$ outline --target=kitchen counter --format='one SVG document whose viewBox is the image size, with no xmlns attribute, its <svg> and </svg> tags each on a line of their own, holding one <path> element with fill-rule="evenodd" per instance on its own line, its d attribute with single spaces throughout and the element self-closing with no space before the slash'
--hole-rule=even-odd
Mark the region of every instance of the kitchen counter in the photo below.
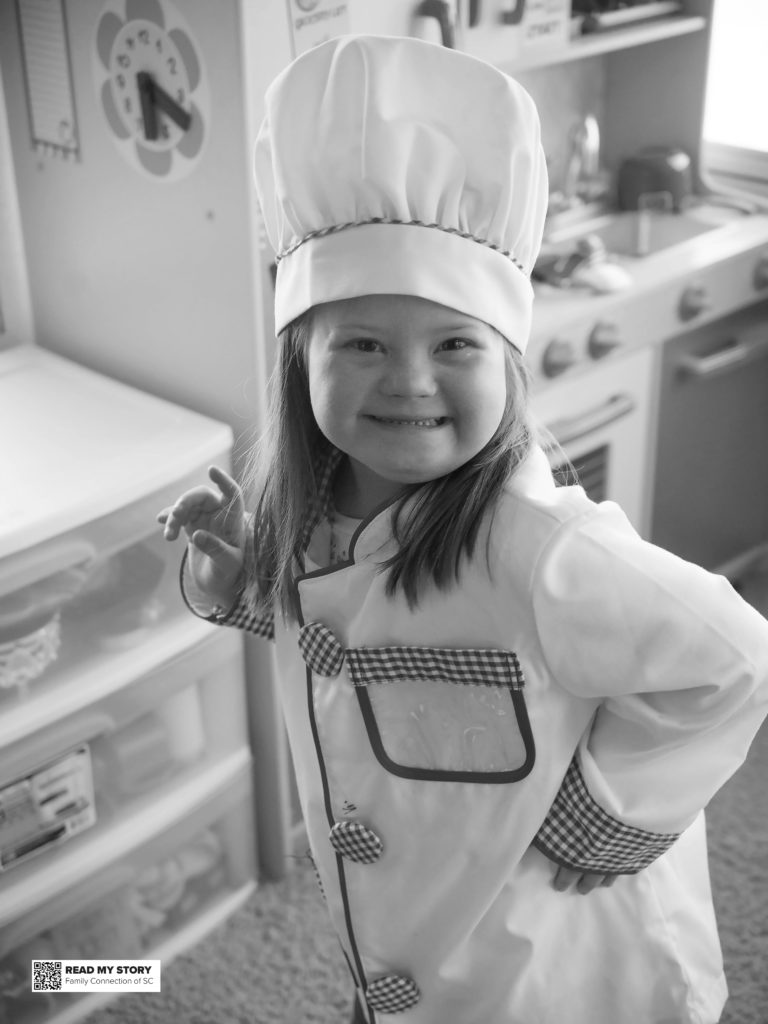
<svg viewBox="0 0 768 1024">
<path fill-rule="evenodd" d="M 656 253 L 642 257 L 611 257 L 630 272 L 632 284 L 624 290 L 598 295 L 583 287 L 560 288 L 535 281 L 534 321 L 528 357 L 539 389 L 556 377 L 583 372 L 608 353 L 659 342 L 768 297 L 768 213 L 741 214 L 727 211 L 729 222 Z"/>
</svg>

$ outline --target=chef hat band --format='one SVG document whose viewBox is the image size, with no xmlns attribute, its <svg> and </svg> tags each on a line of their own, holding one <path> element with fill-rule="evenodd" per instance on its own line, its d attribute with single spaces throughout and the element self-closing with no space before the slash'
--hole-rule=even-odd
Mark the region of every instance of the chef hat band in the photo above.
<svg viewBox="0 0 768 1024">
<path fill-rule="evenodd" d="M 530 332 L 533 294 L 529 278 L 540 244 L 548 192 L 538 118 L 532 100 L 519 84 L 488 64 L 456 51 L 409 38 L 350 36 L 329 41 L 302 55 L 280 74 L 266 93 L 266 114 L 255 147 L 256 184 L 268 237 L 277 255 L 275 318 L 277 332 L 315 304 L 370 294 L 407 294 L 429 299 L 491 324 L 522 352 Z"/>
<path fill-rule="evenodd" d="M 452 227 L 433 222 L 429 223 L 419 220 L 411 220 L 407 221 L 394 219 L 387 220 L 382 217 L 373 217 L 367 220 L 334 225 L 314 230 L 294 242 L 286 249 L 276 255 L 277 262 L 294 252 L 299 246 L 312 239 L 324 237 L 352 227 L 356 227 L 385 224 L 390 225 L 426 227 L 448 233 L 487 246 L 512 260 L 523 271 L 523 266 L 515 258 L 513 253 L 500 250 L 498 246 L 486 240 Z"/>
</svg>

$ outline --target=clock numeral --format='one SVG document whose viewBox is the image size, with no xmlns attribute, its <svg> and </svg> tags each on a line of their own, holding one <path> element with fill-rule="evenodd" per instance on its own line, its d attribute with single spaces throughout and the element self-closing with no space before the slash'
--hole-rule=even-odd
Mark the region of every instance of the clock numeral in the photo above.
<svg viewBox="0 0 768 1024">
<path fill-rule="evenodd" d="M 135 41 L 134 37 L 130 36 L 125 38 L 125 43 L 129 50 L 133 50 L 135 46 Z"/>
<path fill-rule="evenodd" d="M 175 57 L 172 56 L 167 59 L 166 63 L 168 67 L 171 74 L 176 76 L 177 72 L 177 63 Z"/>
<path fill-rule="evenodd" d="M 132 113 L 133 107 L 132 101 L 130 96 L 126 96 L 124 101 L 124 105 L 126 113 L 130 115 Z"/>
<path fill-rule="evenodd" d="M 141 43 L 145 45 L 148 45 L 150 41 L 150 37 L 148 29 L 143 29 L 138 32 L 138 37 Z"/>
<path fill-rule="evenodd" d="M 170 132 L 167 124 L 163 122 L 160 126 L 160 135 L 163 140 L 166 141 L 170 139 Z"/>
<path fill-rule="evenodd" d="M 185 92 L 183 88 L 179 88 L 177 91 L 176 97 L 179 104 L 184 104 L 186 100 L 186 96 Z"/>
<path fill-rule="evenodd" d="M 162 38 L 158 38 L 155 43 L 156 47 L 158 53 L 162 54 L 163 48 L 163 43 Z"/>
<path fill-rule="evenodd" d="M 126 87 L 127 81 L 125 77 L 122 73 L 118 73 L 116 77 L 116 81 L 120 89 L 124 89 Z"/>
<path fill-rule="evenodd" d="M 121 67 L 125 69 L 129 68 L 131 66 L 131 62 L 130 57 L 126 54 L 122 53 L 117 56 L 117 64 Z"/>
</svg>

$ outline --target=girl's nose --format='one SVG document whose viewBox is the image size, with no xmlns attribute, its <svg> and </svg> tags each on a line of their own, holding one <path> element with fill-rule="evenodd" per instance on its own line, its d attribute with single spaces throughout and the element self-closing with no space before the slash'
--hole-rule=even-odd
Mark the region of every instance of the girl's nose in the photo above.
<svg viewBox="0 0 768 1024">
<path fill-rule="evenodd" d="M 381 384 L 381 389 L 385 394 L 395 397 L 412 397 L 433 395 L 436 390 L 436 382 L 430 359 L 423 354 L 411 351 L 403 354 L 391 355 L 388 360 Z"/>
</svg>

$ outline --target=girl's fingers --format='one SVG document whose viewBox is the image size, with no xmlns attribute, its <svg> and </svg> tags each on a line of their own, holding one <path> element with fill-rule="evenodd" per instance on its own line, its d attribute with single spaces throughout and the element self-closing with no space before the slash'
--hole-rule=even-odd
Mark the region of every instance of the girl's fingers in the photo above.
<svg viewBox="0 0 768 1024">
<path fill-rule="evenodd" d="M 584 873 L 577 884 L 577 891 L 582 894 L 587 894 L 599 887 L 604 883 L 605 875 L 598 873 Z"/>
<path fill-rule="evenodd" d="M 197 528 L 211 525 L 213 516 L 225 509 L 225 518 L 222 522 L 222 529 L 226 529 L 225 525 L 229 520 L 230 510 L 234 511 L 235 517 L 238 521 L 243 518 L 243 493 L 236 481 L 223 470 L 216 466 L 210 466 L 208 475 L 219 490 L 215 491 L 208 487 L 202 486 L 194 488 L 181 495 L 173 505 L 162 510 L 157 516 L 157 521 L 164 527 L 163 534 L 166 540 L 176 540 L 183 528 L 190 538 Z"/>
<path fill-rule="evenodd" d="M 175 539 L 182 527 L 188 527 L 204 515 L 209 515 L 218 511 L 222 505 L 221 495 L 215 493 L 208 487 L 199 487 L 185 493 L 170 507 L 162 510 L 157 517 L 158 521 L 165 525 L 164 536 L 168 539 Z"/>
<path fill-rule="evenodd" d="M 229 501 L 240 499 L 242 495 L 241 489 L 235 480 L 219 467 L 214 465 L 209 468 L 209 477 L 220 489 L 225 498 Z"/>
<path fill-rule="evenodd" d="M 554 876 L 553 885 L 557 891 L 563 892 L 574 890 L 581 894 L 586 894 L 603 885 L 610 885 L 616 876 L 606 875 L 602 873 L 582 872 L 560 866 Z"/>
<path fill-rule="evenodd" d="M 561 866 L 556 871 L 553 881 L 553 886 L 557 891 L 564 892 L 571 888 L 581 877 L 581 873 L 575 871 Z"/>
</svg>

